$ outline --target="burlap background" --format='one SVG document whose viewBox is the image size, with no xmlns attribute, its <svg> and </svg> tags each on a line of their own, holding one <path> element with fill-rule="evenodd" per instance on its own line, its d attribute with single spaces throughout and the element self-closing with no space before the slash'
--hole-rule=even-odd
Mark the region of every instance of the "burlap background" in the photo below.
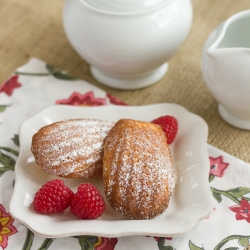
<svg viewBox="0 0 250 250">
<path fill-rule="evenodd" d="M 62 69 L 79 78 L 86 80 L 110 93 L 131 105 L 140 105 L 165 102 L 173 102 L 181 105 L 204 118 L 209 127 L 209 132 L 208 143 L 217 147 L 250 163 L 250 131 L 245 131 L 237 129 L 225 123 L 218 114 L 216 102 L 211 95 L 205 85 L 202 77 L 200 64 L 201 58 L 201 53 L 204 43 L 208 36 L 215 27 L 234 13 L 250 8 L 250 0 L 192 0 L 194 12 L 194 18 L 191 31 L 185 43 L 170 61 L 170 67 L 168 73 L 160 82 L 146 89 L 133 91 L 121 91 L 108 88 L 103 86 L 96 82 L 90 74 L 88 65 L 76 53 L 68 42 L 63 29 L 62 22 L 62 13 L 64 2 L 63 0 L 45 0 L 41 1 L 27 0 L 0 0 L 0 84 L 13 72 L 15 68 L 27 62 L 30 57 L 36 57 Z"/>
</svg>

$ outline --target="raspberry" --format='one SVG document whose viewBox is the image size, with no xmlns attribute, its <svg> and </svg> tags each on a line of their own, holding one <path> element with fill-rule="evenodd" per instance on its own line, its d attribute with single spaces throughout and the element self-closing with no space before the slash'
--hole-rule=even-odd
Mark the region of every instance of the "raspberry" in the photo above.
<svg viewBox="0 0 250 250">
<path fill-rule="evenodd" d="M 177 134 L 178 128 L 178 122 L 176 118 L 172 116 L 166 115 L 167 116 L 162 116 L 158 118 L 153 120 L 152 123 L 160 125 L 165 133 L 167 138 L 167 143 L 170 144 L 173 142 Z"/>
<path fill-rule="evenodd" d="M 70 206 L 71 200 L 72 200 L 74 195 L 73 191 L 66 186 L 65 186 L 63 181 L 58 179 L 54 179 L 54 180 L 49 181 L 42 186 L 37 192 L 35 195 L 33 204 L 34 206 L 35 211 L 36 211 L 41 214 L 52 214 L 59 213 L 63 211 Z"/>
<path fill-rule="evenodd" d="M 94 186 L 89 183 L 83 183 L 78 186 L 78 189 L 73 198 L 71 204 L 70 209 L 73 214 L 78 217 L 82 219 L 94 219 L 102 215 L 105 209 L 105 203 L 103 198 L 98 189 Z"/>
</svg>

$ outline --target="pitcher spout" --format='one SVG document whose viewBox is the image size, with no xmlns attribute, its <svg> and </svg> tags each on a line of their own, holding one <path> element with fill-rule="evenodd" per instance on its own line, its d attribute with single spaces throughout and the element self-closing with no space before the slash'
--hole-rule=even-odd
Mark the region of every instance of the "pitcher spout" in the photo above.
<svg viewBox="0 0 250 250">
<path fill-rule="evenodd" d="M 214 50 L 224 49 L 237 48 L 246 49 L 250 49 L 250 9 L 236 14 L 232 16 L 217 28 L 212 41 L 208 49 L 209 51 L 210 52 Z"/>
<path fill-rule="evenodd" d="M 249 57 L 250 49 L 250 9 L 245 11 L 238 13 L 232 16 L 214 30 L 209 37 L 205 43 L 202 55 L 202 63 L 203 71 L 208 71 L 212 63 L 214 68 L 218 65 L 226 64 L 222 61 L 232 62 L 233 60 L 236 64 L 236 61 L 242 60 L 244 61 L 246 56 Z"/>
</svg>

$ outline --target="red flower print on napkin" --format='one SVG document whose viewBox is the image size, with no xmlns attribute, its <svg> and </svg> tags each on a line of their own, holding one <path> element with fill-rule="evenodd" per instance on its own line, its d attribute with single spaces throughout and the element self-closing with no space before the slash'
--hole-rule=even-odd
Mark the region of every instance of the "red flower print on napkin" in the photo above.
<svg viewBox="0 0 250 250">
<path fill-rule="evenodd" d="M 106 99 L 104 98 L 95 98 L 93 91 L 91 91 L 83 94 L 81 94 L 77 92 L 73 92 L 68 99 L 57 100 L 56 103 L 57 104 L 64 104 L 78 106 L 99 106 L 106 105 Z"/>
<path fill-rule="evenodd" d="M 224 157 L 220 156 L 216 158 L 210 157 L 209 156 L 210 164 L 210 170 L 209 174 L 219 177 L 222 177 L 224 172 L 227 167 L 228 167 L 229 163 L 227 163 L 223 162 L 223 158 Z"/>
<path fill-rule="evenodd" d="M 2 86 L 0 86 L 0 92 L 4 92 L 9 96 L 11 96 L 12 95 L 15 88 L 18 88 L 22 86 L 18 81 L 18 75 L 15 75 L 10 78 L 10 79 L 5 82 L 4 82 Z"/>
<path fill-rule="evenodd" d="M 115 248 L 116 243 L 117 245 L 118 239 L 116 238 L 105 238 L 101 237 L 97 240 L 99 241 L 95 244 L 95 250 L 114 250 Z"/>
<path fill-rule="evenodd" d="M 110 103 L 117 105 L 122 105 L 126 106 L 129 104 L 127 104 L 122 101 L 121 101 L 115 97 L 109 94 L 107 94 L 107 98 L 109 99 Z"/>
<path fill-rule="evenodd" d="M 170 237 L 164 237 L 166 238 L 162 237 L 158 237 L 154 236 L 153 238 L 158 242 L 158 241 L 163 240 L 171 240 L 174 238 Z"/>
<path fill-rule="evenodd" d="M 153 237 L 157 242 L 159 249 L 171 249 L 169 248 L 170 246 L 165 245 L 168 244 L 166 241 L 171 241 L 172 239 L 172 237 L 157 237 L 155 236 Z"/>
<path fill-rule="evenodd" d="M 229 207 L 231 211 L 235 212 L 236 214 L 236 219 L 239 220 L 243 220 L 245 219 L 249 224 L 250 222 L 250 203 L 245 199 L 241 199 L 240 204 L 238 205 L 233 206 Z"/>
<path fill-rule="evenodd" d="M 17 231 L 17 229 L 11 224 L 15 221 L 14 220 L 10 215 L 8 212 L 7 214 L 3 206 L 3 205 L 0 204 L 0 246 L 4 249 L 7 247 L 8 243 L 8 237 L 16 233 Z"/>
</svg>

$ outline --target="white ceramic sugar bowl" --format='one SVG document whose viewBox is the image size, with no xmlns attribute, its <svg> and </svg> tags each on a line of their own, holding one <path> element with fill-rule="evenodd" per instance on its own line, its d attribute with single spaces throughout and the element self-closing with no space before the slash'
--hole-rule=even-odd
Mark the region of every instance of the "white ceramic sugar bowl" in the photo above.
<svg viewBox="0 0 250 250">
<path fill-rule="evenodd" d="M 204 79 L 207 86 L 218 103 L 219 113 L 224 120 L 230 124 L 238 128 L 250 130 L 250 10 L 246 10 L 235 14 L 229 18 L 212 32 L 205 43 L 202 55 L 202 70 Z"/>
<path fill-rule="evenodd" d="M 119 89 L 134 89 L 146 87 L 160 80 L 166 74 L 168 67 L 168 61 L 183 43 L 189 33 L 192 22 L 193 13 L 190 0 L 82 0 L 66 0 L 64 8 L 63 19 L 64 28 L 67 36 L 72 46 L 85 61 L 90 64 L 90 69 L 93 76 L 101 83 L 108 86 Z"/>
</svg>

